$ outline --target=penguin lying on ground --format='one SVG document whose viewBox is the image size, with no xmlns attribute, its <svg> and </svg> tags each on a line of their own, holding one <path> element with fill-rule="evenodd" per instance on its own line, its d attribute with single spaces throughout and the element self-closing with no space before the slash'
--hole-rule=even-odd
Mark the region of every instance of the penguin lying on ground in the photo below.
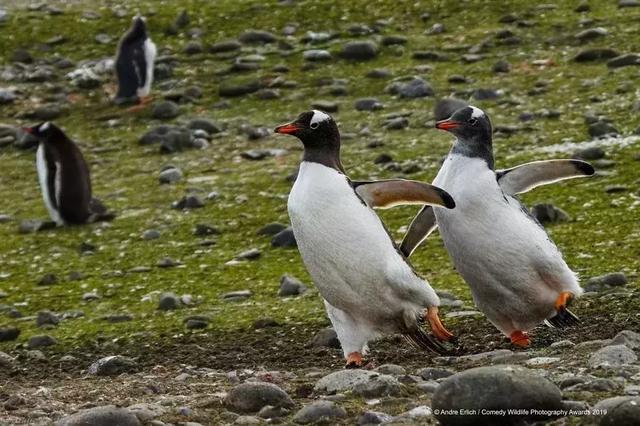
<svg viewBox="0 0 640 426">
<path fill-rule="evenodd" d="M 148 97 L 153 79 L 154 63 L 157 51 L 155 45 L 147 34 L 146 19 L 136 15 L 130 28 L 121 39 L 118 45 L 115 64 L 115 68 L 118 84 L 118 90 L 114 102 L 119 105 L 139 102 L 142 106 L 149 101 Z"/>
<path fill-rule="evenodd" d="M 43 199 L 52 221 L 59 226 L 113 219 L 113 215 L 109 213 L 99 200 L 92 198 L 92 193 L 89 169 L 82 154 L 76 144 L 65 135 L 63 131 L 49 121 L 39 125 L 23 129 L 38 138 L 38 146 L 36 156 L 36 165 Z"/>
<path fill-rule="evenodd" d="M 414 219 L 401 245 L 401 250 L 407 258 L 415 249 L 437 226 L 456 268 L 470 287 L 475 303 L 491 322 L 517 346 L 527 347 L 531 342 L 526 332 L 544 321 L 561 328 L 576 323 L 577 319 L 566 307 L 569 301 L 583 292 L 573 271 L 569 269 L 556 245 L 551 241 L 544 229 L 515 196 L 541 185 L 565 179 L 594 175 L 594 168 L 586 162 L 575 160 L 553 160 L 528 163 L 510 169 L 495 171 L 492 144 L 492 127 L 488 116 L 477 107 L 468 106 L 458 110 L 448 119 L 437 122 L 436 128 L 451 132 L 457 139 L 433 183 L 452 194 L 457 204 L 455 210 L 424 208 Z"/>
<path fill-rule="evenodd" d="M 454 208 L 455 203 L 447 193 L 431 185 L 399 179 L 374 182 L 353 182 L 346 175 L 340 160 L 340 135 L 335 121 L 326 113 L 315 110 L 303 113 L 293 122 L 276 128 L 274 132 L 296 136 L 304 144 L 304 154 L 297 178 L 288 199 L 288 211 L 300 253 L 309 272 L 324 299 L 327 312 L 341 344 L 348 367 L 362 366 L 362 355 L 366 353 L 368 341 L 386 333 L 400 333 L 419 346 L 440 352 L 445 348 L 421 328 L 420 323 L 427 320 L 437 340 L 449 341 L 454 336 L 444 328 L 438 316 L 439 298 L 427 282 L 416 274 L 397 248 L 373 208 L 384 208 L 399 204 L 429 204 Z"/>
</svg>

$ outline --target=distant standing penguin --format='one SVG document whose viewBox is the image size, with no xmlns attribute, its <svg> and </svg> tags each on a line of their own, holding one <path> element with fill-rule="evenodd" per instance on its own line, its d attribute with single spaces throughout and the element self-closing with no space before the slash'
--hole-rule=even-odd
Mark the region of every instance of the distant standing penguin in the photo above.
<svg viewBox="0 0 640 426">
<path fill-rule="evenodd" d="M 132 25 L 119 42 L 116 56 L 115 67 L 118 83 L 118 91 L 114 101 L 118 105 L 139 102 L 144 105 L 147 101 L 153 79 L 154 63 L 157 51 L 155 45 L 147 34 L 146 19 L 141 16 L 135 16 Z"/>
<path fill-rule="evenodd" d="M 24 129 L 38 138 L 39 143 L 36 155 L 36 163 L 42 195 L 51 218 L 58 226 L 87 223 L 92 214 L 93 203 L 89 169 L 79 149 L 74 142 L 67 137 L 61 129 L 49 122 Z"/>
<path fill-rule="evenodd" d="M 456 210 L 424 208 L 413 221 L 400 249 L 407 256 L 437 227 L 456 268 L 470 287 L 475 303 L 491 322 L 517 346 L 526 347 L 531 343 L 527 331 L 544 322 L 562 328 L 577 322 L 577 317 L 566 308 L 569 302 L 583 293 L 575 273 L 568 267 L 559 250 L 542 227 L 515 195 L 544 184 L 566 179 L 592 175 L 595 171 L 590 164 L 577 160 L 552 160 L 531 162 L 506 170 L 495 170 L 492 143 L 492 127 L 488 116 L 481 110 L 472 106 L 466 106 L 454 112 L 450 118 L 436 122 L 436 128 L 451 132 L 457 139 L 433 183 L 448 191 L 456 200 Z"/>
<path fill-rule="evenodd" d="M 454 336 L 443 327 L 438 316 L 439 298 L 427 281 L 417 275 L 399 251 L 373 208 L 384 208 L 399 204 L 430 204 L 453 208 L 456 204 L 447 193 L 436 187 L 418 182 L 399 179 L 370 182 L 354 182 L 347 177 L 340 161 L 340 135 L 336 124 L 332 117 L 321 111 L 313 110 L 302 114 L 293 122 L 276 128 L 274 132 L 296 136 L 304 144 L 304 154 L 297 178 L 288 199 L 288 210 L 297 244 L 305 265 L 324 299 L 327 312 L 341 344 L 348 367 L 362 366 L 362 356 L 366 353 L 368 341 L 388 333 L 400 333 L 419 346 L 437 351 L 445 349 L 437 340 L 448 341 Z M 425 332 L 420 325 L 427 320 L 436 338 Z"/>
</svg>

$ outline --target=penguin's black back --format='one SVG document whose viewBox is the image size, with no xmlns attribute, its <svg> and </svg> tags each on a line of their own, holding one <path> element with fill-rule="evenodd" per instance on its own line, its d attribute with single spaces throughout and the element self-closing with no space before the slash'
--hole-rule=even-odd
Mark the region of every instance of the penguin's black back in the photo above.
<svg viewBox="0 0 640 426">
<path fill-rule="evenodd" d="M 47 189 L 62 219 L 69 224 L 79 224 L 86 223 L 89 217 L 92 191 L 89 168 L 80 150 L 74 142 L 69 139 L 60 129 L 52 128 L 52 134 L 40 142 L 45 150 L 45 160 L 49 169 L 47 185 Z M 56 197 L 55 178 L 58 165 L 60 169 L 60 180 L 59 197 Z"/>
<path fill-rule="evenodd" d="M 144 43 L 147 38 L 146 25 L 141 18 L 136 18 L 132 26 L 119 42 L 115 66 L 118 83 L 118 89 L 117 98 L 132 98 L 137 96 L 137 90 L 145 85 L 147 73 L 147 66 L 144 49 Z"/>
</svg>

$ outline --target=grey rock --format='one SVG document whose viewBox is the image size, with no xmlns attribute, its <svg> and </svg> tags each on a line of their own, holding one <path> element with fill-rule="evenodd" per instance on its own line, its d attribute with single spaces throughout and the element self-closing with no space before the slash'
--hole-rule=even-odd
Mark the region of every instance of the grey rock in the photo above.
<svg viewBox="0 0 640 426">
<path fill-rule="evenodd" d="M 384 127 L 389 130 L 399 130 L 407 128 L 409 125 L 409 120 L 405 117 L 395 117 L 385 122 Z"/>
<path fill-rule="evenodd" d="M 272 43 L 277 41 L 277 37 L 272 33 L 266 31 L 254 30 L 247 30 L 241 34 L 238 38 L 241 43 L 248 44 L 265 44 Z"/>
<path fill-rule="evenodd" d="M 355 109 L 359 111 L 374 111 L 379 110 L 384 108 L 384 105 L 376 98 L 364 98 L 356 100 L 355 105 Z"/>
<path fill-rule="evenodd" d="M 154 240 L 160 238 L 161 235 L 159 231 L 154 229 L 150 229 L 143 232 L 142 237 L 145 240 Z"/>
<path fill-rule="evenodd" d="M 21 332 L 17 327 L 2 327 L 4 328 L 0 328 L 0 342 L 12 341 L 17 339 Z"/>
<path fill-rule="evenodd" d="M 630 330 L 623 330 L 616 335 L 611 341 L 610 345 L 624 345 L 631 349 L 640 349 L 640 334 L 634 331 Z"/>
<path fill-rule="evenodd" d="M 584 285 L 584 289 L 587 291 L 600 291 L 614 287 L 621 287 L 626 285 L 628 281 L 626 275 L 622 272 L 616 272 L 607 274 L 590 278 Z"/>
<path fill-rule="evenodd" d="M 0 371 L 12 371 L 17 367 L 17 363 L 15 359 L 6 353 L 1 351 L 0 352 Z"/>
<path fill-rule="evenodd" d="M 38 281 L 38 285 L 42 286 L 46 286 L 55 284 L 59 281 L 56 275 L 49 273 L 47 274 L 46 274 Z"/>
<path fill-rule="evenodd" d="M 100 33 L 95 36 L 95 41 L 101 44 L 110 44 L 112 40 L 112 37 L 107 34 L 103 33 Z"/>
<path fill-rule="evenodd" d="M 281 407 L 276 407 L 269 405 L 265 405 L 257 414 L 258 417 L 266 419 L 276 419 L 284 417 L 288 415 L 290 411 L 288 409 Z"/>
<path fill-rule="evenodd" d="M 636 65 L 634 66 L 640 65 L 640 54 L 630 53 L 632 54 L 626 54 L 610 59 L 607 63 L 608 68 L 618 68 L 622 67 Z"/>
<path fill-rule="evenodd" d="M 486 422 L 487 418 L 480 415 L 480 409 L 533 409 L 558 410 L 562 408 L 562 395 L 560 389 L 548 380 L 523 367 L 505 365 L 501 366 L 479 367 L 455 374 L 444 380 L 437 389 L 432 399 L 432 406 L 434 410 L 459 410 L 464 409 L 477 410 L 478 415 L 451 415 L 435 414 L 436 418 L 444 425 L 474 425 L 480 422 Z M 535 416 L 521 416 L 514 417 L 508 416 L 494 420 L 503 424 L 513 424 L 527 420 L 536 420 Z M 550 420 L 547 416 L 543 420 Z"/>
<path fill-rule="evenodd" d="M 0 89 L 0 105 L 3 105 L 13 103 L 17 98 L 15 91 L 9 89 L 1 88 Z"/>
<path fill-rule="evenodd" d="M 188 195 L 184 197 L 180 200 L 172 204 L 172 208 L 180 210 L 187 209 L 193 209 L 200 208 L 204 207 L 204 203 L 197 195 Z"/>
<path fill-rule="evenodd" d="M 542 224 L 547 224 L 563 222 L 568 221 L 572 218 L 563 210 L 557 207 L 552 204 L 547 203 L 535 204 L 531 209 L 531 214 Z"/>
<path fill-rule="evenodd" d="M 227 394 L 224 403 L 227 408 L 236 412 L 245 413 L 253 413 L 257 412 L 267 405 L 275 407 L 292 408 L 294 403 L 287 393 L 275 384 L 262 382 L 246 382 L 235 387 Z"/>
<path fill-rule="evenodd" d="M 257 233 L 258 235 L 269 236 L 273 236 L 277 234 L 287 228 L 287 225 L 279 223 L 269 223 L 258 230 Z"/>
<path fill-rule="evenodd" d="M 61 321 L 58 315 L 50 311 L 46 310 L 47 311 L 39 311 L 37 314 L 36 323 L 39 328 L 44 326 L 51 325 L 56 326 Z"/>
<path fill-rule="evenodd" d="M 32 336 L 29 340 L 27 345 L 29 349 L 33 349 L 51 346 L 55 345 L 58 343 L 56 339 L 51 336 L 47 335 L 35 335 L 37 336 Z"/>
<path fill-rule="evenodd" d="M 315 348 L 322 347 L 326 347 L 339 349 L 341 346 L 336 333 L 332 328 L 326 328 L 319 331 L 305 346 Z"/>
<path fill-rule="evenodd" d="M 396 378 L 390 375 L 381 374 L 377 376 L 372 376 L 369 380 L 355 384 L 352 389 L 354 394 L 367 398 L 374 398 L 386 396 L 394 396 L 399 394 L 401 389 L 400 384 Z"/>
<path fill-rule="evenodd" d="M 341 56 L 346 59 L 360 61 L 370 60 L 375 58 L 378 54 L 378 47 L 376 43 L 372 41 L 351 41 L 342 46 Z"/>
<path fill-rule="evenodd" d="M 307 287 L 303 283 L 297 279 L 291 276 L 287 275 L 282 275 L 280 282 L 280 287 L 278 293 L 278 297 L 284 297 L 297 296 L 302 294 L 307 291 Z"/>
<path fill-rule="evenodd" d="M 252 296 L 252 292 L 249 290 L 240 290 L 238 291 L 234 291 L 226 293 L 222 295 L 222 299 L 226 301 L 240 301 L 245 300 Z"/>
<path fill-rule="evenodd" d="M 258 259 L 261 255 L 261 251 L 260 250 L 256 248 L 252 248 L 252 249 L 247 250 L 240 253 L 234 258 L 237 260 L 254 260 Z"/>
<path fill-rule="evenodd" d="M 606 346 L 593 353 L 589 359 L 589 365 L 592 367 L 602 367 L 606 368 L 617 367 L 633 363 L 637 361 L 638 357 L 633 350 L 622 344 Z"/>
<path fill-rule="evenodd" d="M 221 232 L 217 227 L 205 224 L 196 224 L 194 231 L 194 235 L 200 237 L 208 236 L 217 235 L 221 234 Z"/>
<path fill-rule="evenodd" d="M 355 391 L 357 387 L 359 392 L 363 395 L 370 390 L 375 393 L 379 390 L 383 393 L 387 387 L 393 392 L 399 391 L 399 384 L 396 379 L 392 376 L 380 374 L 372 371 L 359 369 L 354 369 L 350 370 L 340 370 L 329 374 L 320 379 L 315 386 L 313 391 L 326 394 L 333 394 L 346 391 Z M 366 385 L 371 382 L 372 384 L 371 388 Z"/>
<path fill-rule="evenodd" d="M 444 24 L 438 23 L 436 23 L 432 25 L 430 29 L 428 29 L 426 33 L 430 35 L 436 35 L 441 34 L 445 32 L 445 28 Z"/>
<path fill-rule="evenodd" d="M 567 387 L 563 387 L 563 389 L 569 392 L 583 391 L 600 392 L 614 392 L 620 389 L 621 385 L 617 382 L 615 380 L 602 378 L 595 378 L 597 379 L 590 380 L 583 382 L 577 383 L 571 386 Z"/>
<path fill-rule="evenodd" d="M 383 37 L 381 43 L 385 46 L 399 45 L 403 45 L 407 43 L 408 42 L 408 38 L 402 35 L 388 35 Z"/>
<path fill-rule="evenodd" d="M 118 407 L 111 405 L 86 409 L 72 415 L 64 417 L 54 424 L 57 426 L 141 426 L 142 424 L 136 415 L 127 409 Z"/>
<path fill-rule="evenodd" d="M 594 160 L 604 158 L 606 154 L 602 148 L 598 147 L 591 147 L 576 151 L 573 155 L 572 158 L 584 160 Z"/>
<path fill-rule="evenodd" d="M 288 227 L 280 232 L 273 236 L 271 243 L 272 247 L 279 247 L 284 248 L 297 247 L 297 243 L 292 228 Z"/>
<path fill-rule="evenodd" d="M 511 66 L 509 62 L 505 60 L 499 60 L 499 61 L 495 63 L 492 67 L 492 71 L 495 73 L 509 73 L 511 70 Z"/>
<path fill-rule="evenodd" d="M 14 51 L 12 56 L 11 59 L 13 62 L 17 62 L 27 64 L 33 63 L 34 62 L 34 58 L 32 54 L 27 50 L 22 48 L 19 48 Z"/>
<path fill-rule="evenodd" d="M 166 120 L 171 119 L 176 117 L 181 114 L 180 107 L 175 102 L 169 101 L 162 101 L 155 104 L 152 110 L 152 117 L 157 119 Z"/>
<path fill-rule="evenodd" d="M 640 397 L 636 396 L 624 396 L 622 397 L 615 397 L 606 399 L 599 402 L 592 408 L 601 412 L 606 410 L 606 414 L 600 419 L 600 426 L 616 426 L 620 425 L 635 426 L 639 425 L 640 413 Z"/>
<path fill-rule="evenodd" d="M 210 321 L 211 320 L 207 317 L 199 315 L 196 315 L 185 318 L 184 323 L 187 329 L 193 330 L 196 329 L 203 329 L 207 328 Z"/>
<path fill-rule="evenodd" d="M 398 81 L 387 86 L 385 90 L 393 95 L 397 95 L 402 98 L 418 98 L 432 96 L 434 95 L 434 89 L 425 81 L 419 77 L 414 77 L 407 81 Z"/>
<path fill-rule="evenodd" d="M 593 138 L 601 137 L 609 135 L 618 135 L 619 131 L 610 123 L 603 121 L 599 121 L 589 125 L 588 129 L 589 135 Z"/>
<path fill-rule="evenodd" d="M 51 121 L 56 119 L 60 117 L 64 112 L 60 105 L 51 103 L 43 105 L 37 108 L 28 114 L 33 119 L 44 121 Z"/>
<path fill-rule="evenodd" d="M 332 59 L 332 55 L 329 51 L 320 49 L 314 49 L 310 50 L 303 51 L 303 58 L 304 60 L 316 62 L 321 61 L 328 61 Z"/>
<path fill-rule="evenodd" d="M 425 382 L 417 384 L 418 389 L 425 393 L 434 393 L 437 389 L 439 386 L 441 384 L 434 380 L 430 380 Z"/>
<path fill-rule="evenodd" d="M 139 367 L 137 363 L 132 359 L 121 355 L 110 356 L 104 357 L 96 361 L 88 367 L 88 373 L 97 376 L 113 376 L 137 371 Z"/>
<path fill-rule="evenodd" d="M 576 39 L 582 42 L 585 42 L 604 37 L 610 33 L 605 28 L 599 27 L 594 28 L 589 28 L 581 31 L 575 35 Z"/>
<path fill-rule="evenodd" d="M 167 311 L 169 310 L 173 310 L 177 309 L 181 307 L 181 302 L 179 297 L 175 293 L 169 292 L 162 293 L 159 300 L 158 309 Z"/>
<path fill-rule="evenodd" d="M 418 374 L 421 377 L 425 380 L 435 380 L 448 377 L 456 373 L 452 370 L 432 367 L 428 367 L 420 371 Z"/>
<path fill-rule="evenodd" d="M 334 113 L 338 111 L 339 107 L 337 103 L 329 101 L 317 100 L 319 101 L 313 101 L 310 106 L 314 109 L 316 109 L 329 113 Z"/>
<path fill-rule="evenodd" d="M 393 364 L 383 364 L 375 369 L 376 372 L 383 374 L 395 376 L 398 376 L 406 374 L 406 369 L 403 367 L 399 365 Z"/>
<path fill-rule="evenodd" d="M 193 41 L 190 41 L 185 45 L 184 50 L 185 54 L 190 55 L 199 54 L 203 52 L 204 51 L 204 47 L 202 43 L 201 42 L 196 40 L 191 40 Z"/>
<path fill-rule="evenodd" d="M 619 52 L 613 49 L 609 48 L 588 48 L 580 51 L 573 59 L 575 61 L 580 63 L 587 62 L 591 62 L 607 60 L 621 56 Z"/>
<path fill-rule="evenodd" d="M 385 413 L 370 411 L 365 411 L 358 419 L 357 423 L 359 426 L 363 426 L 380 424 L 390 422 L 393 417 Z"/>
<path fill-rule="evenodd" d="M 219 133 L 223 131 L 223 129 L 221 125 L 217 123 L 213 120 L 205 118 L 196 118 L 189 121 L 187 125 L 188 128 L 194 130 L 202 130 L 206 131 L 210 135 Z"/>
<path fill-rule="evenodd" d="M 374 69 L 368 72 L 367 71 L 366 77 L 374 79 L 385 79 L 391 77 L 392 75 L 391 71 L 387 69 L 383 68 L 378 68 L 380 69 Z"/>
<path fill-rule="evenodd" d="M 165 168 L 160 172 L 159 176 L 159 180 L 160 184 L 170 184 L 178 182 L 183 179 L 183 173 L 178 167 L 170 166 Z"/>
<path fill-rule="evenodd" d="M 209 52 L 214 53 L 222 53 L 235 51 L 240 49 L 242 46 L 240 42 L 236 40 L 228 40 L 222 41 L 212 44 L 209 48 Z"/>
<path fill-rule="evenodd" d="M 336 419 L 344 418 L 347 414 L 345 410 L 331 401 L 316 401 L 300 409 L 293 417 L 293 422 L 299 424 L 331 423 L 336 421 Z"/>
<path fill-rule="evenodd" d="M 501 91 L 493 89 L 485 88 L 481 88 L 475 90 L 472 95 L 475 100 L 494 100 L 500 98 L 502 95 Z"/>
</svg>

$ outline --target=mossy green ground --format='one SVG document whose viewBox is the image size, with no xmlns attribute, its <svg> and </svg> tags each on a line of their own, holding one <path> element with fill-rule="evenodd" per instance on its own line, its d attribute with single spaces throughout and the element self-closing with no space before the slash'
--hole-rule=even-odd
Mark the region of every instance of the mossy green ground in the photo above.
<svg viewBox="0 0 640 426">
<path fill-rule="evenodd" d="M 91 166 L 95 194 L 119 215 L 113 223 L 61 229 L 25 235 L 17 233 L 17 220 L 47 217 L 37 184 L 33 151 L 0 150 L 2 204 L 0 212 L 14 216 L 16 221 L 0 224 L 0 288 L 9 294 L 1 303 L 16 306 L 25 316 L 45 309 L 59 312 L 82 309 L 86 317 L 62 322 L 57 328 L 45 331 L 59 339 L 58 352 L 91 346 L 94 341 L 140 339 L 136 333 L 145 332 L 144 342 L 161 350 L 168 340 L 186 333 L 182 321 L 187 315 L 204 314 L 213 318 L 208 333 L 234 340 L 234 332 L 247 333 L 256 318 L 271 317 L 296 336 L 295 329 L 312 330 L 328 324 L 317 290 L 297 299 L 283 300 L 276 295 L 281 275 L 291 274 L 311 284 L 296 250 L 271 248 L 269 238 L 257 236 L 256 231 L 268 222 L 287 222 L 286 199 L 291 184 L 284 178 L 295 171 L 301 150 L 296 139 L 276 136 L 249 142 L 237 129 L 242 122 L 272 127 L 308 109 L 312 100 L 327 99 L 338 101 L 341 109 L 335 115 L 343 133 L 355 133 L 356 137 L 343 140 L 343 163 L 354 179 L 387 178 L 399 175 L 372 162 L 381 152 L 390 153 L 397 162 L 416 161 L 425 169 L 405 177 L 430 182 L 451 142 L 450 136 L 432 129 L 433 97 L 410 101 L 397 99 L 383 92 L 388 80 L 370 80 L 364 75 L 373 68 L 387 68 L 396 76 L 419 74 L 413 68 L 424 63 L 410 58 L 415 50 L 450 50 L 452 61 L 428 63 L 433 70 L 422 74 L 442 97 L 456 90 L 485 87 L 505 90 L 507 102 L 476 102 L 490 114 L 494 125 L 517 125 L 520 112 L 554 108 L 562 113 L 558 119 L 538 119 L 529 124 L 533 129 L 494 139 L 497 167 L 508 167 L 528 160 L 570 156 L 571 152 L 545 153 L 537 149 L 567 141 L 580 142 L 588 139 L 583 116 L 589 109 L 608 116 L 624 135 L 632 133 L 640 124 L 630 105 L 638 98 L 634 90 L 618 91 L 627 81 L 635 85 L 640 75 L 637 66 L 611 71 L 602 63 L 576 64 L 570 60 L 581 47 L 572 36 L 583 28 L 573 2 L 560 2 L 554 10 L 544 10 L 527 1 L 452 2 L 448 1 L 303 1 L 287 7 L 272 1 L 218 1 L 134 2 L 129 15 L 138 10 L 149 17 L 150 32 L 161 53 L 178 56 L 174 77 L 179 88 L 198 84 L 205 92 L 198 104 L 183 105 L 180 120 L 197 116 L 215 118 L 229 130 L 206 150 L 160 156 L 156 147 L 138 146 L 139 137 L 158 122 L 147 113 L 128 114 L 110 105 L 103 89 L 78 92 L 68 114 L 55 121 L 81 146 Z M 538 189 L 522 197 L 526 203 L 551 202 L 567 211 L 574 220 L 548 228 L 570 266 L 584 278 L 624 270 L 635 288 L 640 264 L 637 142 L 626 147 L 610 146 L 605 150 L 616 166 L 599 175 Z M 192 27 L 203 28 L 205 44 L 236 37 L 245 29 L 256 28 L 280 33 L 285 23 L 298 23 L 298 32 L 335 30 L 343 34 L 341 39 L 316 46 L 336 52 L 348 36 L 347 27 L 354 22 L 373 26 L 379 18 L 387 21 L 382 34 L 403 34 L 410 39 L 405 47 L 383 47 L 375 60 L 353 64 L 339 59 L 304 70 L 300 44 L 286 57 L 274 45 L 257 48 L 267 59 L 256 76 L 262 79 L 274 77 L 273 65 L 286 64 L 291 70 L 284 78 L 298 82 L 297 89 L 281 89 L 283 99 L 266 101 L 251 96 L 231 99 L 229 109 L 214 109 L 221 81 L 255 76 L 223 77 L 216 73 L 228 67 L 230 61 L 207 54 L 186 56 L 183 51 L 187 36 L 166 36 L 164 31 L 183 8 L 189 11 Z M 78 61 L 112 55 L 116 46 L 96 44 L 93 37 L 102 31 L 116 38 L 129 26 L 130 17 L 116 18 L 110 10 L 120 2 L 78 2 L 64 8 L 62 16 L 16 9 L 1 29 L 0 60 L 6 64 L 17 47 L 26 47 L 38 58 L 53 58 L 56 53 Z M 627 53 L 640 51 L 639 9 L 618 9 L 612 1 L 591 2 L 593 25 L 604 25 L 611 33 L 589 45 L 613 47 Z M 452 291 L 471 306 L 470 292 L 454 270 L 437 234 L 411 258 L 415 266 L 437 289 Z M 46 100 L 64 80 L 25 86 L 30 98 L 0 110 L 1 122 L 13 124 L 25 123 L 16 115 Z M 193 294 L 199 301 L 197 305 L 166 314 L 157 310 L 157 296 L 146 302 L 143 298 L 164 291 Z M 204 192 L 219 191 L 220 198 L 201 209 L 183 212 L 169 207 L 194 186 Z M 400 239 L 417 208 L 402 207 L 380 213 L 395 238 Z M 476 45 L 488 37 L 496 44 L 480 62 L 461 64 L 456 47 Z M 615 318 L 637 323 L 638 300 L 627 300 L 622 310 L 612 297 L 611 304 L 589 308 L 590 313 L 615 309 Z M 240 159 L 239 153 L 250 148 L 289 148 L 287 157 L 254 162 Z M 223 231 L 213 247 L 201 247 L 192 232 L 197 223 L 213 224 Z M 401 111 L 412 112 L 410 129 L 392 132 L 381 129 L 385 115 Z M 174 164 L 186 171 L 186 179 L 175 185 L 159 186 L 157 177 L 162 165 Z M 349 96 L 333 98 L 317 81 L 326 77 L 347 79 Z M 0 323 L 20 326 L 19 344 L 42 332 L 34 322 L 1 318 Z M 354 110 L 354 99 L 370 96 L 378 97 L 387 107 L 373 114 Z M 224 265 L 238 253 L 253 246 L 262 249 L 261 259 L 234 266 Z M 493 36 L 498 29 L 510 27 L 523 41 L 517 46 L 500 46 Z M 255 295 L 244 303 L 223 302 L 219 296 L 227 291 L 249 289 Z M 497 23 L 500 17 L 510 12 L 535 23 L 528 29 Z M 131 312 L 134 321 L 112 324 L 100 319 L 102 315 Z M 510 61 L 514 69 L 507 75 L 491 73 L 491 65 L 501 58 Z M 165 255 L 184 262 L 184 267 L 161 269 L 154 266 Z M 43 52 L 37 46 L 58 33 L 68 41 Z M 52 286 L 36 285 L 45 272 L 56 274 L 61 282 Z M 98 246 L 94 255 L 81 255 L 77 248 L 85 241 Z M 446 81 L 453 74 L 465 75 L 472 83 L 454 86 Z M 442 35 L 427 35 L 424 31 L 437 21 L 447 28 Z M 159 240 L 144 241 L 140 234 L 149 228 L 161 231 Z M 99 301 L 82 302 L 82 294 L 94 289 L 103 296 Z M 605 193 L 607 185 L 626 185 L 630 191 L 616 194 Z M 548 90 L 532 97 L 526 93 L 542 80 Z M 87 20 L 80 16 L 88 9 L 99 11 L 101 19 Z M 87 275 L 80 282 L 65 279 L 72 270 Z M 152 266 L 151 273 L 127 273 L 135 266 Z M 384 147 L 366 148 L 372 139 L 382 139 Z M 16 342 L 0 344 L 0 350 L 12 352 Z M 373 136 L 356 135 L 365 126 L 371 128 Z M 106 118 L 117 118 L 120 124 L 111 128 Z M 425 22 L 419 17 L 427 11 L 433 16 Z M 548 60 L 547 66 L 533 65 L 537 60 Z M 457 321 L 447 322 L 455 332 Z"/>
</svg>

